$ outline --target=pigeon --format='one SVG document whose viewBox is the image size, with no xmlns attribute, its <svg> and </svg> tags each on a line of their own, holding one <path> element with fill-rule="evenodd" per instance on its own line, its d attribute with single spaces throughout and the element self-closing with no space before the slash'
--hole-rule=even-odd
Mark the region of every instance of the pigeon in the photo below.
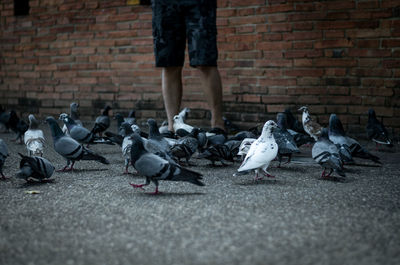
<svg viewBox="0 0 400 265">
<path fill-rule="evenodd" d="M 193 129 L 194 127 L 189 125 L 185 123 L 183 117 L 179 115 L 175 115 L 173 119 L 174 123 L 173 124 L 174 131 L 176 132 L 181 129 L 182 130 L 188 132 L 186 133 L 190 133 Z"/>
<path fill-rule="evenodd" d="M 173 181 L 185 181 L 200 186 L 204 186 L 204 182 L 201 182 L 202 178 L 201 174 L 191 170 L 182 167 L 176 164 L 173 164 L 159 156 L 153 153 L 146 151 L 142 138 L 137 134 L 133 134 L 132 136 L 131 159 L 131 163 L 137 171 L 139 175 L 143 175 L 146 179 L 146 183 L 138 185 L 131 183 L 130 185 L 135 188 L 141 188 L 144 186 L 149 185 L 152 181 L 156 186 L 154 194 L 159 194 L 158 186 L 160 180 Z"/>
<path fill-rule="evenodd" d="M 171 163 L 175 163 L 175 159 L 172 157 L 171 150 L 171 146 L 164 136 L 162 136 L 159 132 L 157 122 L 153 119 L 148 119 L 147 123 L 149 127 L 149 136 L 147 140 L 146 142 L 145 140 L 145 147 L 147 151 L 158 155 L 167 160 Z"/>
<path fill-rule="evenodd" d="M 373 162 L 381 164 L 380 158 L 372 154 L 367 150 L 360 145 L 356 140 L 350 137 L 346 136 L 343 126 L 336 114 L 331 114 L 329 121 L 329 139 L 335 144 L 339 146 L 339 152 L 343 161 L 347 163 L 350 157 L 355 157 L 372 160 Z M 349 162 L 353 162 L 352 159 Z"/>
<path fill-rule="evenodd" d="M 333 142 L 329 140 L 328 129 L 324 128 L 322 131 L 320 136 L 318 140 L 314 145 L 312 149 L 312 156 L 314 160 L 324 168 L 322 173 L 321 178 L 330 178 L 333 171 L 339 175 L 339 177 L 334 177 L 334 179 L 338 179 L 343 180 L 346 176 L 343 170 L 343 163 L 340 157 L 339 150 Z M 330 169 L 330 173 L 326 174 L 325 175 L 326 169 Z"/>
<path fill-rule="evenodd" d="M 316 141 L 317 141 L 319 136 L 320 136 L 322 129 L 321 125 L 320 125 L 316 122 L 314 122 L 309 114 L 308 109 L 305 105 L 298 110 L 302 110 L 303 111 L 302 118 L 302 122 L 305 132 L 311 136 Z"/>
<path fill-rule="evenodd" d="M 380 144 L 390 146 L 388 147 L 393 147 L 392 141 L 389 137 L 388 132 L 385 127 L 376 117 L 376 113 L 375 113 L 374 109 L 369 109 L 368 114 L 368 122 L 366 128 L 366 130 L 368 138 L 376 143 L 376 145 Z"/>
<path fill-rule="evenodd" d="M 239 147 L 240 147 L 242 141 L 238 140 L 229 140 L 225 142 L 224 145 L 228 146 L 229 150 L 233 157 L 236 157 L 239 151 Z"/>
<path fill-rule="evenodd" d="M 16 138 L 12 141 L 17 141 L 19 138 L 21 145 L 23 141 L 22 139 L 24 134 L 28 129 L 29 126 L 28 125 L 24 120 L 22 120 L 19 118 L 14 110 L 11 110 L 10 113 L 9 126 L 13 132 L 14 131 L 17 135 Z"/>
<path fill-rule="evenodd" d="M 70 118 L 74 120 L 77 125 L 82 126 L 84 126 L 83 125 L 79 117 L 79 104 L 75 102 L 72 102 L 70 105 Z M 69 135 L 68 129 L 65 123 L 62 129 L 62 130 L 64 134 Z M 63 113 L 63 114 L 60 115 L 60 117 L 63 115 L 68 115 Z"/>
<path fill-rule="evenodd" d="M 178 139 L 176 144 L 171 147 L 171 153 L 174 157 L 178 159 L 178 163 L 181 158 L 185 158 L 187 165 L 189 165 L 189 160 L 192 156 L 198 149 L 199 145 L 197 138 L 199 132 L 199 128 L 194 128 L 191 133 L 184 137 Z"/>
<path fill-rule="evenodd" d="M 232 121 L 225 117 L 222 117 L 224 122 L 224 125 L 227 130 L 229 134 L 234 134 L 238 132 L 239 132 L 239 130 L 238 126 L 237 126 L 231 122 Z"/>
<path fill-rule="evenodd" d="M 22 159 L 21 159 L 19 168 L 20 168 L 19 172 L 17 173 L 17 177 L 22 178 L 29 182 L 36 181 L 41 182 L 48 181 L 51 177 L 55 169 L 51 162 L 44 158 L 36 156 L 25 156 L 19 153 Z"/>
<path fill-rule="evenodd" d="M 286 108 L 284 112 L 286 115 L 287 120 L 288 128 L 289 129 L 302 134 L 306 134 L 302 122 L 299 121 L 292 113 L 289 108 Z"/>
<path fill-rule="evenodd" d="M 38 128 L 39 126 L 39 122 L 38 122 L 33 114 L 28 115 L 29 123 L 29 129 L 25 132 L 24 136 L 24 140 L 28 153 L 29 156 L 43 156 L 43 152 L 44 148 L 45 138 L 42 130 Z"/>
<path fill-rule="evenodd" d="M 131 125 L 136 124 L 136 114 L 135 110 L 131 110 L 128 115 L 128 117 L 124 118 L 124 122 L 126 122 Z"/>
<path fill-rule="evenodd" d="M 8 178 L 3 174 L 3 167 L 6 159 L 9 155 L 9 152 L 6 144 L 1 138 L 0 140 L 0 171 L 1 179 L 3 179 L 4 180 Z"/>
<path fill-rule="evenodd" d="M 92 130 L 93 134 L 97 134 L 97 133 L 101 136 L 104 131 L 108 129 L 110 125 L 110 121 L 109 112 L 111 109 L 111 107 L 107 105 L 104 109 L 101 115 L 96 118 L 94 126 Z"/>
<path fill-rule="evenodd" d="M 0 127 L 2 132 L 8 132 L 9 130 L 9 125 L 10 113 L 5 110 L 1 104 L 0 107 Z"/>
<path fill-rule="evenodd" d="M 287 156 L 288 160 L 286 164 L 290 162 L 293 153 L 298 153 L 300 152 L 292 135 L 288 132 L 287 127 L 287 123 L 286 114 L 282 113 L 278 113 L 277 116 L 277 120 L 278 128 L 274 130 L 273 134 L 276 142 L 278 146 L 278 159 L 279 163 L 278 167 L 282 166 L 281 165 L 282 157 Z"/>
<path fill-rule="evenodd" d="M 99 137 L 94 134 L 93 131 L 91 131 L 86 128 L 75 123 L 75 121 L 67 115 L 63 115 L 63 116 L 59 118 L 62 119 L 65 125 L 66 125 L 70 136 L 77 141 L 82 144 L 104 144 L 115 145 L 112 141 L 107 138 Z"/>
<path fill-rule="evenodd" d="M 160 134 L 164 134 L 169 133 L 168 126 L 168 121 L 166 120 L 164 120 L 159 128 L 159 130 Z"/>
<path fill-rule="evenodd" d="M 256 139 L 254 138 L 246 138 L 244 139 L 243 139 L 239 147 L 239 149 L 237 155 L 241 156 L 242 160 L 243 161 L 248 152 L 250 148 L 250 147 L 255 140 L 256 142 Z"/>
<path fill-rule="evenodd" d="M 52 134 L 54 147 L 55 151 L 68 160 L 67 161 L 67 165 L 59 171 L 72 171 L 75 162 L 81 160 L 94 160 L 99 162 L 103 164 L 109 164 L 108 160 L 102 156 L 97 154 L 81 145 L 74 139 L 69 136 L 63 135 L 62 131 L 54 117 L 50 116 L 46 118 L 46 121 L 49 125 Z"/>
<path fill-rule="evenodd" d="M 255 180 L 259 179 L 260 172 L 268 177 L 274 177 L 267 172 L 267 169 L 271 161 L 277 156 L 278 152 L 278 146 L 274 139 L 273 132 L 274 129 L 278 128 L 277 124 L 274 121 L 270 120 L 264 124 L 262 132 L 260 137 L 252 143 L 248 152 L 244 160 L 241 165 L 238 169 L 238 172 L 253 170 L 255 171 Z"/>
<path fill-rule="evenodd" d="M 212 162 L 212 166 L 215 166 L 215 162 L 218 161 L 224 166 L 228 166 L 225 162 L 229 161 L 230 162 L 234 162 L 233 157 L 233 155 L 230 149 L 227 145 L 223 144 L 215 144 L 217 145 L 212 145 L 206 148 L 203 152 L 198 155 L 198 158 L 203 158 L 208 160 Z"/>
</svg>

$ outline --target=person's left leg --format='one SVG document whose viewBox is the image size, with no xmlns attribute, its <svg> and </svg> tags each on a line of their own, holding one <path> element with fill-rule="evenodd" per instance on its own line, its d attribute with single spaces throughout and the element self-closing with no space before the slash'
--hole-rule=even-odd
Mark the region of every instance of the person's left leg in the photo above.
<svg viewBox="0 0 400 265">
<path fill-rule="evenodd" d="M 211 112 L 211 127 L 217 127 L 224 130 L 224 122 L 222 118 L 222 87 L 220 75 L 217 66 L 198 66 L 197 68 L 199 71 L 201 76 L 200 77 L 205 95 Z"/>
</svg>

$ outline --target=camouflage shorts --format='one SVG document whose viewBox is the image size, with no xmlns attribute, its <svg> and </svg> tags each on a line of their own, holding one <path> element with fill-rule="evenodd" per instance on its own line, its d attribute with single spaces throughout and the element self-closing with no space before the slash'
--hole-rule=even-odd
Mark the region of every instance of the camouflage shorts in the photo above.
<svg viewBox="0 0 400 265">
<path fill-rule="evenodd" d="M 218 55 L 216 40 L 217 33 L 216 24 L 216 0 L 152 0 L 153 16 L 152 24 L 153 26 L 154 48 L 157 67 L 180 66 L 184 65 L 186 41 L 187 39 L 190 64 L 192 66 L 216 66 Z"/>
</svg>

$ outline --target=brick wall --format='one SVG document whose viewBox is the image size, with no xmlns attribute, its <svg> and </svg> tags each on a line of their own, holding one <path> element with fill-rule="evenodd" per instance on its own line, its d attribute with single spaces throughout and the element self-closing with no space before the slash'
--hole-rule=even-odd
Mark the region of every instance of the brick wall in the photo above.
<svg viewBox="0 0 400 265">
<path fill-rule="evenodd" d="M 368 108 L 374 107 L 379 117 L 398 135 L 400 128 L 400 0 L 349 0 L 329 1 L 285 0 L 218 0 L 218 42 L 220 54 L 219 64 L 224 88 L 224 108 L 227 117 L 244 126 L 265 121 L 289 105 L 294 109 L 306 104 L 320 123 L 326 124 L 330 113 L 337 113 L 350 131 L 359 131 L 365 127 Z M 132 108 L 138 109 L 139 117 L 144 118 L 157 116 L 160 120 L 165 117 L 160 89 L 160 71 L 154 67 L 151 27 L 151 8 L 144 6 L 127 6 L 125 0 L 108 1 L 102 0 L 30 0 L 30 16 L 18 17 L 13 16 L 13 0 L 0 0 L 0 36 L 1 40 L 0 75 L 0 103 L 10 108 L 16 108 L 25 116 L 29 111 L 43 116 L 67 111 L 71 100 L 79 101 L 84 118 L 90 118 L 98 114 L 98 110 L 106 103 L 112 103 L 115 109 L 127 112 Z M 192 108 L 193 122 L 202 123 L 208 118 L 207 107 L 196 71 L 186 66 L 184 70 L 184 105 Z"/>
</svg>

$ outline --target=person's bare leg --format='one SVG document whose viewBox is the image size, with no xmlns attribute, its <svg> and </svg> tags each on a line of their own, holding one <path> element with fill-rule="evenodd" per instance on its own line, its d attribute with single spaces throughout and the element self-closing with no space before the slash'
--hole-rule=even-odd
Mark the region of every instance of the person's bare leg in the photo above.
<svg viewBox="0 0 400 265">
<path fill-rule="evenodd" d="M 222 116 L 222 99 L 223 95 L 220 75 L 217 66 L 198 66 L 200 73 L 200 77 L 206 98 L 211 111 L 211 127 L 217 127 L 225 130 L 224 123 Z"/>
<path fill-rule="evenodd" d="M 173 132 L 173 117 L 178 114 L 180 109 L 182 97 L 182 67 L 164 67 L 162 70 L 162 92 L 164 100 L 165 109 L 167 114 L 168 124 L 168 129 Z"/>
</svg>

